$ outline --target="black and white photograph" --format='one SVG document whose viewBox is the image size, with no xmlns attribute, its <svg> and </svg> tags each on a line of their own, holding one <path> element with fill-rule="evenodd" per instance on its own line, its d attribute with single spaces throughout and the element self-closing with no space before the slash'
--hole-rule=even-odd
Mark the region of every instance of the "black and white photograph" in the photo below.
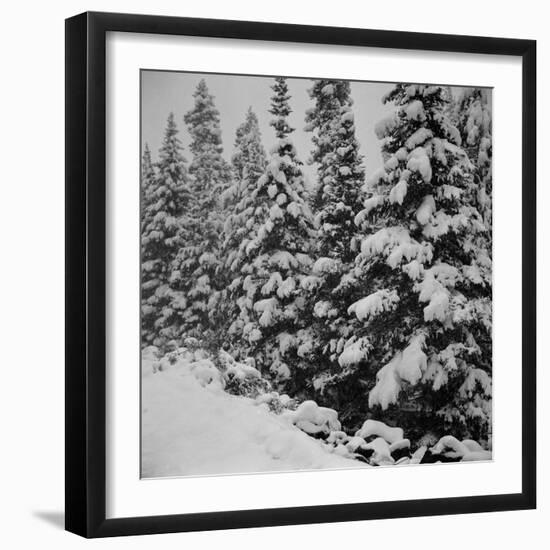
<svg viewBox="0 0 550 550">
<path fill-rule="evenodd" d="M 290 77 L 200 73 L 143 69 L 140 74 L 141 98 L 140 264 L 141 314 L 141 478 L 156 478 L 492 461 L 492 89 L 425 83 L 353 81 Z"/>
<path fill-rule="evenodd" d="M 549 537 L 550 484 L 541 471 L 550 451 L 550 368 L 549 326 L 550 190 L 543 167 L 549 147 L 550 34 L 542 3 L 528 0 L 510 9 L 495 10 L 495 3 L 463 0 L 447 9 L 439 0 L 378 2 L 208 0 L 204 2 L 26 1 L 4 6 L 2 111 L 3 193 L 2 397 L 2 548 L 86 550 L 99 538 L 105 549 L 331 550 L 359 546 L 377 549 L 512 550 Z"/>
</svg>

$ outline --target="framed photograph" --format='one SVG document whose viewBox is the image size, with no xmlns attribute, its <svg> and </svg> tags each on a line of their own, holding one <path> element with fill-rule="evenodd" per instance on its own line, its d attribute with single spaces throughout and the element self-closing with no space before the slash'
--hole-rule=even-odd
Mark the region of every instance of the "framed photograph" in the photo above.
<svg viewBox="0 0 550 550">
<path fill-rule="evenodd" d="M 66 20 L 66 529 L 86 537 L 97 537 L 526 509 L 536 503 L 536 302 L 535 235 L 536 127 L 536 43 L 527 40 L 86 12 Z"/>
</svg>

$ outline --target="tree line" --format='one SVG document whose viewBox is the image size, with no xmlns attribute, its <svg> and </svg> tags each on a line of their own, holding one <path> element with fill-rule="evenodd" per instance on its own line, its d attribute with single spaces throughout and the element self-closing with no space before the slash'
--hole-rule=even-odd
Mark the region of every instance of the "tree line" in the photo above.
<svg viewBox="0 0 550 550">
<path fill-rule="evenodd" d="M 488 441 L 491 431 L 492 355 L 492 175 L 491 104 L 487 90 L 468 88 L 453 93 L 448 87 L 399 83 L 382 99 L 393 106 L 391 114 L 376 124 L 375 131 L 382 144 L 383 166 L 367 178 L 356 134 L 350 82 L 334 80 L 314 80 L 309 91 L 312 107 L 304 114 L 306 129 L 312 136 L 311 160 L 317 169 L 314 191 L 307 190 L 302 163 L 291 140 L 290 95 L 285 77 L 275 78 L 269 111 L 277 142 L 268 154 L 264 149 L 257 117 L 250 108 L 237 130 L 230 164 L 224 160 L 218 111 L 204 79 L 196 87 L 193 107 L 183 118 L 191 137 L 189 163 L 184 156 L 174 115 L 169 115 L 157 163 L 146 144 L 142 159 L 141 272 L 142 345 L 170 349 L 192 336 L 214 352 L 224 347 L 240 358 L 252 358 L 264 375 L 293 396 L 314 399 L 337 410 L 348 430 L 359 425 L 369 416 L 402 426 L 415 437 L 448 433 Z"/>
</svg>

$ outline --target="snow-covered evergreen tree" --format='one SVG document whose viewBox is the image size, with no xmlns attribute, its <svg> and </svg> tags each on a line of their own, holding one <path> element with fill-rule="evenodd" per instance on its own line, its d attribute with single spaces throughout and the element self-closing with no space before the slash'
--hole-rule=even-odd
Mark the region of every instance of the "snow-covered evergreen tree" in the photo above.
<svg viewBox="0 0 550 550">
<path fill-rule="evenodd" d="M 290 112 L 288 87 L 284 78 L 277 78 L 272 88 L 274 92 L 270 112 L 274 117 L 272 123 L 278 139 L 262 176 L 254 184 L 250 181 L 243 199 L 243 210 L 246 214 L 245 234 L 231 262 L 231 269 L 236 275 L 229 288 L 230 296 L 239 306 L 239 316 L 232 324 L 229 332 L 237 342 L 245 342 L 245 351 L 256 357 L 259 367 L 269 368 L 277 378 L 292 382 L 297 375 L 298 356 L 307 352 L 308 340 L 302 331 L 301 316 L 304 304 L 299 292 L 301 281 L 312 265 L 309 250 L 312 233 L 311 213 L 306 201 L 303 172 L 294 147 L 288 136 L 293 130 L 288 124 L 287 117 Z"/>
<path fill-rule="evenodd" d="M 216 333 L 216 305 L 219 299 L 219 292 L 221 285 L 218 281 L 223 217 L 220 197 L 230 184 L 230 167 L 223 157 L 219 112 L 215 106 L 213 96 L 209 93 L 205 80 L 201 79 L 194 93 L 194 107 L 183 116 L 192 139 L 190 147 L 193 157 L 189 167 L 193 197 L 185 216 L 186 237 L 173 264 L 170 282 L 173 290 L 172 308 L 177 320 L 179 334 L 205 337 L 210 330 Z"/>
<path fill-rule="evenodd" d="M 304 283 L 309 309 L 312 313 L 311 328 L 313 347 L 311 376 L 314 388 L 325 391 L 328 380 L 335 382 L 334 377 L 341 369 L 337 362 L 339 352 L 349 337 L 347 308 L 354 299 L 357 284 L 352 273 L 355 258 L 358 229 L 353 220 L 362 208 L 364 173 L 363 161 L 355 134 L 355 127 L 350 86 L 348 81 L 326 80 L 316 80 L 308 93 L 315 103 L 306 115 L 306 130 L 313 132 L 312 139 L 315 146 L 310 159 L 317 164 L 318 185 L 314 199 L 315 219 L 318 234 L 316 240 L 316 261 L 313 267 L 313 274 Z"/>
<path fill-rule="evenodd" d="M 444 90 L 438 86 L 397 84 L 384 100 L 395 104 L 395 112 L 377 125 L 376 131 L 383 144 L 385 165 L 368 180 L 370 195 L 356 220 L 365 232 L 356 266 L 364 285 L 362 297 L 348 308 L 354 334 L 343 350 L 340 359 L 358 384 L 354 404 L 360 411 L 368 390 L 368 403 L 373 413 L 410 427 L 408 434 L 430 429 L 441 434 L 452 427 L 452 433 L 482 439 L 488 437 L 491 414 L 491 264 L 478 236 L 486 231 L 480 212 L 469 198 L 476 170 L 461 145 L 460 133 L 445 114 Z"/>
<path fill-rule="evenodd" d="M 237 128 L 235 142 L 234 151 L 232 159 L 233 183 L 223 196 L 226 213 L 224 226 L 222 256 L 223 260 L 223 273 L 226 279 L 222 303 L 226 324 L 228 328 L 238 316 L 239 308 L 231 296 L 232 290 L 228 287 L 232 282 L 235 287 L 241 280 L 240 267 L 238 259 L 242 251 L 239 250 L 245 238 L 251 233 L 253 217 L 255 208 L 253 194 L 257 186 L 257 182 L 264 172 L 267 164 L 266 155 L 261 139 L 261 134 L 256 114 L 249 108 L 246 114 L 244 122 Z"/>
<path fill-rule="evenodd" d="M 155 171 L 148 143 L 145 143 L 141 166 L 141 179 L 142 201 L 144 210 L 148 205 L 148 201 L 151 197 L 151 189 L 155 182 Z"/>
<path fill-rule="evenodd" d="M 145 228 L 151 220 L 151 204 L 154 200 L 154 187 L 156 184 L 156 178 L 155 167 L 153 163 L 150 149 L 148 143 L 145 143 L 141 161 L 140 194 L 140 206 L 141 210 L 140 215 L 140 230 L 142 234 Z"/>
<path fill-rule="evenodd" d="M 140 205 L 140 231 L 142 235 L 150 222 L 153 214 L 151 207 L 151 204 L 155 201 L 154 192 L 154 187 L 156 184 L 156 178 L 155 169 L 148 143 L 145 143 L 141 161 L 141 176 L 140 180 L 141 188 L 140 198 L 141 202 Z"/>
<path fill-rule="evenodd" d="M 190 146 L 193 157 L 188 170 L 192 177 L 194 189 L 204 195 L 204 199 L 210 199 L 214 207 L 219 208 L 219 195 L 225 191 L 231 180 L 230 167 L 223 157 L 223 147 L 221 138 L 220 117 L 219 112 L 215 106 L 214 98 L 209 92 L 205 80 L 201 79 L 193 95 L 194 99 L 194 108 L 185 114 L 184 119 L 192 139 Z"/>
<path fill-rule="evenodd" d="M 320 255 L 340 258 L 344 261 L 350 261 L 352 253 L 351 243 L 356 232 L 354 217 L 361 208 L 361 187 L 364 183 L 364 168 L 356 137 L 350 85 L 348 81 L 328 80 L 316 80 L 308 93 L 316 105 L 306 113 L 306 130 L 312 131 L 312 140 L 315 146 L 311 156 L 311 161 L 317 164 L 318 183 L 314 199 L 314 209 L 316 224 L 319 228 L 318 249 Z"/>
<path fill-rule="evenodd" d="M 234 180 L 242 182 L 248 178 L 257 179 L 262 174 L 266 164 L 266 155 L 262 142 L 258 119 L 251 106 L 246 113 L 244 122 L 237 128 L 234 147 L 234 152 L 232 156 L 232 165 Z"/>
<path fill-rule="evenodd" d="M 492 119 L 490 99 L 490 91 L 482 88 L 462 88 L 454 105 L 454 121 L 461 135 L 463 147 L 468 154 L 475 167 L 474 192 L 474 198 L 488 228 L 492 229 Z"/>
<path fill-rule="evenodd" d="M 253 213 L 253 206 L 252 193 L 256 187 L 258 180 L 265 170 L 267 163 L 265 150 L 262 144 L 261 135 L 256 114 L 249 108 L 246 114 L 245 121 L 237 128 L 234 151 L 232 158 L 233 182 L 223 197 L 227 215 L 224 225 L 224 244 L 223 249 L 225 267 L 231 271 L 236 252 L 244 237 L 250 230 L 247 223 Z"/>
<path fill-rule="evenodd" d="M 162 345 L 171 336 L 169 327 L 165 322 L 169 312 L 170 291 L 168 283 L 171 265 L 181 244 L 180 225 L 180 218 L 190 203 L 190 192 L 186 164 L 173 113 L 169 114 L 155 174 L 153 167 L 148 146 L 144 152 L 142 166 L 141 268 L 142 320 L 142 340 L 144 344 Z"/>
</svg>

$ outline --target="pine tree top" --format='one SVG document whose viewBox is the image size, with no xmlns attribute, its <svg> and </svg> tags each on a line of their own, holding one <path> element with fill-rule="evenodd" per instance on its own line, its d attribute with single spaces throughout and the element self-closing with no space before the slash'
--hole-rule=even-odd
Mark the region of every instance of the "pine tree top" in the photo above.
<svg viewBox="0 0 550 550">
<path fill-rule="evenodd" d="M 146 142 L 144 146 L 144 151 L 143 158 L 147 160 L 149 161 L 147 162 L 151 162 L 151 154 L 148 142 Z"/>
<path fill-rule="evenodd" d="M 353 104 L 350 83 L 346 81 L 321 79 L 315 81 L 309 91 L 310 97 L 315 101 L 314 107 L 306 113 L 306 130 L 313 132 L 312 139 L 314 146 L 310 159 L 317 164 L 318 183 L 313 203 L 319 228 L 318 249 L 322 256 L 338 257 L 346 262 L 353 259 L 352 242 L 357 229 L 353 220 L 361 208 L 362 188 L 364 181 L 363 158 L 359 151 L 359 143 L 356 138 L 354 115 L 351 108 Z"/>
<path fill-rule="evenodd" d="M 269 111 L 274 117 L 269 124 L 274 127 L 277 139 L 283 139 L 295 130 L 288 123 L 287 118 L 292 111 L 289 104 L 290 96 L 287 83 L 285 77 L 276 77 L 275 82 L 270 88 L 275 92 L 271 98 L 271 107 Z"/>
<path fill-rule="evenodd" d="M 192 138 L 190 149 L 194 153 L 204 148 L 206 144 L 213 146 L 217 152 L 222 153 L 221 141 L 220 116 L 218 109 L 215 107 L 214 96 L 210 94 L 205 80 L 202 78 L 193 94 L 194 100 L 194 107 L 184 115 L 184 120 L 187 125 Z"/>
<path fill-rule="evenodd" d="M 233 171 L 235 178 L 234 184 L 230 190 L 230 200 L 238 200 L 242 194 L 244 188 L 254 183 L 261 174 L 265 168 L 266 160 L 265 150 L 262 144 L 261 135 L 258 118 L 250 106 L 246 113 L 244 122 L 237 127 L 232 158 Z"/>
<path fill-rule="evenodd" d="M 151 153 L 148 143 L 146 142 L 144 147 L 144 151 L 142 157 L 142 173 L 144 178 L 148 178 L 153 175 L 154 171 L 152 160 Z"/>
<path fill-rule="evenodd" d="M 207 208 L 218 209 L 219 198 L 230 182 L 230 169 L 228 164 L 222 156 L 223 150 L 220 123 L 220 115 L 214 104 L 214 98 L 209 92 L 205 80 L 201 79 L 193 95 L 195 102 L 193 108 L 183 116 L 192 138 L 190 149 L 194 155 L 188 171 L 193 175 L 193 184 L 197 198 L 197 207 L 202 211 L 201 216 L 207 215 Z"/>
<path fill-rule="evenodd" d="M 170 112 L 168 117 L 163 139 L 159 152 L 159 166 L 174 164 L 174 162 L 185 162 L 182 152 L 183 149 L 181 141 L 178 136 L 179 131 L 176 124 L 173 112 Z"/>
<path fill-rule="evenodd" d="M 177 217 L 189 203 L 190 193 L 186 163 L 181 142 L 178 137 L 178 130 L 173 113 L 170 113 L 167 119 L 163 140 L 159 152 L 159 159 L 155 166 L 156 172 L 151 161 L 150 149 L 147 144 L 144 152 L 143 169 L 143 175 L 147 179 L 144 191 L 146 195 L 146 217 L 155 215 L 159 212 L 165 212 L 170 218 Z"/>
</svg>

